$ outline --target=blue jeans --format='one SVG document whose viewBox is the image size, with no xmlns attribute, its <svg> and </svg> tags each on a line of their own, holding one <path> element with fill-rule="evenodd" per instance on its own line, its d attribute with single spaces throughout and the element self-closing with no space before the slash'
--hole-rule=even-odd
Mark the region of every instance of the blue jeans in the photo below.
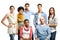
<svg viewBox="0 0 60 40">
<path fill-rule="evenodd" d="M 15 34 L 9 34 L 10 38 L 10 40 L 14 40 Z"/>
<path fill-rule="evenodd" d="M 41 38 L 38 40 L 45 40 L 47 38 Z"/>
<path fill-rule="evenodd" d="M 18 30 L 18 40 L 20 40 L 20 30 Z"/>
<path fill-rule="evenodd" d="M 38 37 L 39 39 L 40 40 L 46 40 L 47 36 L 42 36 Z M 48 40 L 49 40 L 49 39 L 48 38 Z"/>
<path fill-rule="evenodd" d="M 50 40 L 55 40 L 56 32 L 56 31 L 52 33 L 51 32 L 51 36 Z"/>
<path fill-rule="evenodd" d="M 20 40 L 20 26 L 23 26 L 24 24 L 24 22 L 19 22 L 18 25 L 18 29 L 19 27 L 18 32 L 18 40 Z"/>
</svg>

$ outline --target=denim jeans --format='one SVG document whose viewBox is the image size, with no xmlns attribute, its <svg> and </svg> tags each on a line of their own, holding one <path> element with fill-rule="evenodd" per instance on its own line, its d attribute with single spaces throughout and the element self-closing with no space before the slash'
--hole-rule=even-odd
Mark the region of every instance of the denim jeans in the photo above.
<svg viewBox="0 0 60 40">
<path fill-rule="evenodd" d="M 18 40 L 20 40 L 20 27 L 24 25 L 24 22 L 19 22 L 18 25 Z"/>
<path fill-rule="evenodd" d="M 56 31 L 52 33 L 51 32 L 51 36 L 50 40 L 55 40 L 56 35 Z"/>
<path fill-rule="evenodd" d="M 41 38 L 40 36 L 39 40 L 45 40 L 46 38 L 47 37 L 43 37 Z"/>
<path fill-rule="evenodd" d="M 18 40 L 20 40 L 20 30 L 18 30 Z"/>
<path fill-rule="evenodd" d="M 10 38 L 10 40 L 14 40 L 15 34 L 9 34 Z"/>
</svg>

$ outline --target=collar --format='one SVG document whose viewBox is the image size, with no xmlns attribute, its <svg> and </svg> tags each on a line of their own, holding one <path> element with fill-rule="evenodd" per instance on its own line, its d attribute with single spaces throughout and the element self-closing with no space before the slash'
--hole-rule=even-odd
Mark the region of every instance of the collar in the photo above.
<svg viewBox="0 0 60 40">
<path fill-rule="evenodd" d="M 41 23 L 41 26 L 46 26 L 45 25 L 45 23 L 42 25 Z"/>
<path fill-rule="evenodd" d="M 26 10 L 23 11 L 26 12 L 26 11 Z M 27 12 L 31 11 L 29 10 Z"/>
</svg>

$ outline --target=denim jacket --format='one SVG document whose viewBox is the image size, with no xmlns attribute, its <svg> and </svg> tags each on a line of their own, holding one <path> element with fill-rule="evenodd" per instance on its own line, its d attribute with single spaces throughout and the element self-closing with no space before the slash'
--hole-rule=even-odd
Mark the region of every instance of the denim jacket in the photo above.
<svg viewBox="0 0 60 40">
<path fill-rule="evenodd" d="M 34 22 L 33 20 L 34 26 L 38 25 L 38 14 L 37 12 L 34 16 Z M 41 16 L 45 17 L 44 18 L 45 23 L 47 24 L 47 15 L 43 12 L 41 12 Z"/>
</svg>

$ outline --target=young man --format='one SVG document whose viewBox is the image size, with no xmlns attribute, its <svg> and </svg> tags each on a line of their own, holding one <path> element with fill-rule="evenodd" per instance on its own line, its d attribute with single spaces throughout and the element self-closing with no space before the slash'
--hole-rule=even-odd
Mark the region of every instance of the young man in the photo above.
<svg viewBox="0 0 60 40">
<path fill-rule="evenodd" d="M 24 8 L 22 7 L 18 7 L 18 13 L 17 17 L 18 25 L 18 40 L 20 40 L 20 37 L 19 33 L 20 35 L 20 30 L 19 30 L 22 25 L 24 25 L 24 16 L 23 11 L 24 13 Z"/>
<path fill-rule="evenodd" d="M 32 29 L 29 25 L 29 21 L 30 20 L 26 19 L 24 21 L 24 27 L 23 25 L 20 29 L 20 40 L 32 40 Z"/>
<path fill-rule="evenodd" d="M 24 18 L 29 20 L 30 23 L 30 21 L 31 15 L 35 14 L 31 11 L 29 9 L 30 4 L 28 3 L 26 3 L 25 6 L 24 14 Z"/>
<path fill-rule="evenodd" d="M 14 11 L 15 7 L 14 6 L 10 6 L 9 10 L 10 8 L 10 12 L 4 16 L 4 17 L 1 22 L 1 23 L 7 27 L 8 27 L 8 31 L 10 38 L 10 40 L 14 40 L 15 32 L 16 34 L 15 28 L 16 26 L 15 25 L 17 24 L 17 20 L 15 19 L 17 19 L 15 14 Z M 3 22 L 7 19 L 8 19 L 8 24 L 9 22 L 8 26 L 6 23 Z"/>
<path fill-rule="evenodd" d="M 44 21 L 44 17 L 41 17 L 40 19 L 40 23 L 41 24 L 37 25 L 35 32 L 35 39 L 38 40 L 49 40 L 51 35 L 51 34 L 49 26 L 46 25 Z"/>
<path fill-rule="evenodd" d="M 34 20 L 34 24 L 36 28 L 36 25 L 40 24 L 39 20 L 41 16 L 43 16 L 46 24 L 47 24 L 47 16 L 42 10 L 42 4 L 39 4 L 37 5 L 38 11 L 35 15 Z"/>
</svg>

